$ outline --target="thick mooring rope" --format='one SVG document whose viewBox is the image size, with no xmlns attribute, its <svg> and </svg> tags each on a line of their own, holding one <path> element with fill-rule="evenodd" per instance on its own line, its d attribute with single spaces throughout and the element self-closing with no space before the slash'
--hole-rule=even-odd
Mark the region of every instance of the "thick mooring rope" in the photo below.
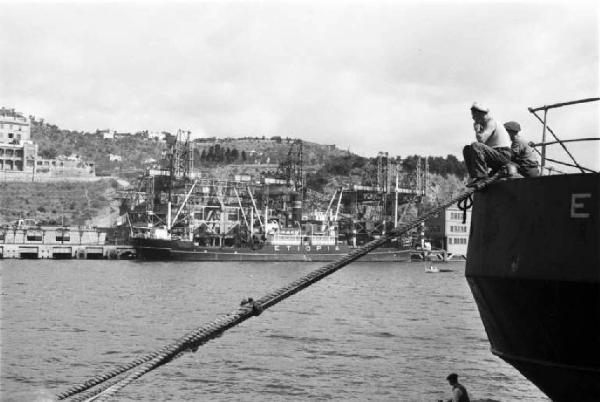
<svg viewBox="0 0 600 402">
<path fill-rule="evenodd" d="M 70 401 L 103 401 L 113 396 L 124 387 L 150 371 L 174 359 L 187 350 L 196 351 L 198 347 L 212 339 L 222 335 L 222 333 L 269 308 L 326 277 L 384 244 L 389 240 L 403 234 L 452 205 L 468 198 L 476 191 L 484 188 L 501 177 L 500 172 L 488 179 L 479 182 L 477 188 L 472 188 L 465 191 L 423 215 L 403 225 L 397 227 L 377 240 L 372 241 L 333 262 L 315 270 L 283 287 L 276 290 L 255 301 L 251 299 L 245 300 L 239 308 L 205 325 L 194 330 L 183 337 L 164 347 L 100 375 L 96 376 L 61 393 L 57 394 L 57 399 L 62 400 L 80 394 Z M 106 382 L 136 367 L 140 367 L 119 380 L 110 383 Z"/>
</svg>

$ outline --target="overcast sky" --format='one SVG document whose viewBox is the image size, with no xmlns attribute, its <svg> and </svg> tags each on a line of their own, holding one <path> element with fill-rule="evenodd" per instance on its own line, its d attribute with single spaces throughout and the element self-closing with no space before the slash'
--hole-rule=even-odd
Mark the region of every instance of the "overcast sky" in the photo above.
<svg viewBox="0 0 600 402">
<path fill-rule="evenodd" d="M 366 1 L 313 3 L 272 1 L 252 2 L 48 2 L 28 3 L 0 0 L 0 105 L 43 118 L 65 129 L 92 131 L 101 128 L 122 131 L 187 129 L 195 136 L 289 136 L 337 146 L 370 157 L 383 150 L 393 155 L 461 155 L 463 145 L 474 140 L 469 108 L 474 100 L 486 104 L 501 121 L 518 120 L 527 139 L 541 140 L 541 124 L 527 111 L 528 107 L 599 96 L 599 1 L 442 1 L 432 2 Z M 549 124 L 561 138 L 599 137 L 599 103 L 550 111 Z M 600 170 L 599 142 L 571 148 L 585 166 Z M 553 153 L 564 161 L 562 152 Z"/>
</svg>

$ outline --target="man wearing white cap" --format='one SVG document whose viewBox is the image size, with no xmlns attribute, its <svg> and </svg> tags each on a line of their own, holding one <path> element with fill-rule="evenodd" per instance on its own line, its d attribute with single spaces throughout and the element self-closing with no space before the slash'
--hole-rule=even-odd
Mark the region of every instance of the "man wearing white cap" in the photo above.
<svg viewBox="0 0 600 402">
<path fill-rule="evenodd" d="M 487 178 L 489 168 L 493 174 L 501 169 L 504 165 L 510 163 L 512 154 L 511 147 L 511 141 L 509 136 L 503 125 L 490 115 L 489 109 L 475 102 L 471 107 L 471 112 L 474 123 L 475 134 L 477 141 L 464 147 L 463 152 L 464 159 L 471 178 L 467 186 L 470 187 L 478 187 L 479 182 Z"/>
</svg>

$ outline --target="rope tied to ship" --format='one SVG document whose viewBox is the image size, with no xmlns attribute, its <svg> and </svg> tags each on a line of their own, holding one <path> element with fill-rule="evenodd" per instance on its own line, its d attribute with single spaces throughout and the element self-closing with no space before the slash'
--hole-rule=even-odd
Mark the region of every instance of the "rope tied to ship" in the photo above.
<svg viewBox="0 0 600 402">
<path fill-rule="evenodd" d="M 397 237 L 420 225 L 424 221 L 435 216 L 443 210 L 454 204 L 470 198 L 474 192 L 481 190 L 502 177 L 500 172 L 487 179 L 483 180 L 477 189 L 471 188 L 452 198 L 421 216 L 395 228 L 381 237 L 370 242 L 335 261 L 314 270 L 283 287 L 279 288 L 257 300 L 250 298 L 243 300 L 238 308 L 230 313 L 226 314 L 203 326 L 199 327 L 181 338 L 153 352 L 94 377 L 63 392 L 56 395 L 58 400 L 74 397 L 71 401 L 104 401 L 113 396 L 123 388 L 145 374 L 173 360 L 187 351 L 195 351 L 210 340 L 219 337 L 227 330 L 243 322 L 252 317 L 259 315 L 265 310 L 295 294 L 337 271 L 345 266 L 383 245 L 389 240 Z"/>
<path fill-rule="evenodd" d="M 471 208 L 473 204 L 472 194 L 467 197 L 457 202 L 457 204 L 458 208 L 463 212 L 462 224 L 466 224 L 467 214 L 467 210 Z"/>
<path fill-rule="evenodd" d="M 264 309 L 263 308 L 259 303 L 255 301 L 250 296 L 250 298 L 242 300 L 242 301 L 240 305 L 242 306 L 246 305 L 250 305 L 255 316 L 257 316 L 261 314 Z"/>
</svg>

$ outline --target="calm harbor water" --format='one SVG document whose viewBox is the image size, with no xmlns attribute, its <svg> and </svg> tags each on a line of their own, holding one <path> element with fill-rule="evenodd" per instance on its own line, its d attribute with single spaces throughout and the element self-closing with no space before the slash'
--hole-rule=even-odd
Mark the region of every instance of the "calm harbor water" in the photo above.
<svg viewBox="0 0 600 402">
<path fill-rule="evenodd" d="M 425 274 L 423 263 L 355 263 L 229 331 L 221 337 L 152 372 L 125 388 L 117 399 L 124 401 L 270 401 L 307 400 L 374 401 L 434 401 L 451 395 L 445 376 L 456 371 L 474 399 L 548 401 L 547 397 L 509 365 L 491 354 L 485 333 L 464 276 L 464 262 L 444 264 L 454 269 L 451 273 Z M 88 378 L 162 346 L 221 315 L 233 311 L 244 297 L 258 297 L 293 280 L 321 264 L 295 263 L 151 263 L 132 261 L 91 261 L 3 260 L 1 266 L 1 401 L 42 400 Z"/>
</svg>

